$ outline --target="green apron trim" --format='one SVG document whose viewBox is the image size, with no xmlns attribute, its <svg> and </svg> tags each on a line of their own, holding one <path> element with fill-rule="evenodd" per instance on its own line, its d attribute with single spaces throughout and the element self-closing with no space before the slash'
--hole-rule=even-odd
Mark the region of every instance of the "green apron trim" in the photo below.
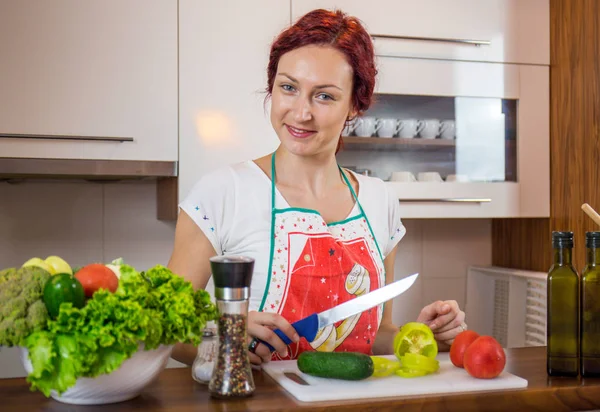
<svg viewBox="0 0 600 412">
<path fill-rule="evenodd" d="M 273 259 L 274 253 L 275 217 L 276 213 L 280 213 L 294 211 L 309 213 L 320 214 L 317 210 L 304 208 L 294 208 L 294 207 L 279 209 L 275 207 L 276 192 L 275 181 L 276 177 L 275 164 L 275 154 L 273 152 L 271 162 L 271 204 L 272 208 L 271 217 L 271 232 L 270 249 L 269 266 L 264 294 L 258 310 L 259 312 L 263 310 L 271 283 Z M 364 218 L 370 231 L 380 257 L 383 263 L 384 260 L 374 233 L 367 217 L 350 182 L 342 168 L 338 165 L 340 171 L 346 184 L 349 188 L 354 199 L 359 208 L 360 212 L 358 215 L 338 222 L 333 222 L 326 225 L 331 226 L 343 224 L 357 219 Z M 382 272 L 385 280 L 385 265 Z"/>
</svg>

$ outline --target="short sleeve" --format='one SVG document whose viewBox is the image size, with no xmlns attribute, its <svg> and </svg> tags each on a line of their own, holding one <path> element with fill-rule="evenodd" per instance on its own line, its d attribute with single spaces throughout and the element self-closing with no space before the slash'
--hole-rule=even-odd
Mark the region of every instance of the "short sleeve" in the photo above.
<svg viewBox="0 0 600 412">
<path fill-rule="evenodd" d="M 384 253 L 384 257 L 388 256 L 389 254 L 403 237 L 406 233 L 406 229 L 401 220 L 399 199 L 391 194 L 386 186 L 386 192 L 388 208 L 388 241 Z"/>
<path fill-rule="evenodd" d="M 211 243 L 218 255 L 222 255 L 226 249 L 226 245 L 235 214 L 235 183 L 232 170 L 228 168 L 223 168 L 204 176 L 194 185 L 192 189 L 178 206 L 189 215 L 202 231 Z"/>
</svg>

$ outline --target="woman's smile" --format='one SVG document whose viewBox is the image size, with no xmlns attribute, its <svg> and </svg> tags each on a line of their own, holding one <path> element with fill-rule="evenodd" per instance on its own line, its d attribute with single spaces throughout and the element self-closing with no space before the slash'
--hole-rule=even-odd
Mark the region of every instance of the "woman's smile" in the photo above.
<svg viewBox="0 0 600 412">
<path fill-rule="evenodd" d="M 295 137 L 293 138 L 304 139 L 312 136 L 317 133 L 316 132 L 315 130 L 309 130 L 292 126 L 287 124 L 285 124 L 285 126 L 291 136 Z"/>
</svg>

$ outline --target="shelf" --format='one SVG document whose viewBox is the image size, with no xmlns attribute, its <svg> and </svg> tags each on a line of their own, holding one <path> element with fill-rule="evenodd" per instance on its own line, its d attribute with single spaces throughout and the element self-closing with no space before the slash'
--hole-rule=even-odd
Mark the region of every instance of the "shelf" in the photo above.
<svg viewBox="0 0 600 412">
<path fill-rule="evenodd" d="M 454 150 L 456 144 L 456 140 L 439 139 L 405 138 L 390 138 L 368 137 L 344 136 L 342 137 L 345 150 L 380 150 L 384 151 L 391 150 Z"/>
</svg>

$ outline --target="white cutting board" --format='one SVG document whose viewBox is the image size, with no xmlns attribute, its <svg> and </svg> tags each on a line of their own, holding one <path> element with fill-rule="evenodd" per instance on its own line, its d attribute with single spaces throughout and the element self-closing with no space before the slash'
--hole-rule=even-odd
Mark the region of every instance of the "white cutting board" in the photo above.
<svg viewBox="0 0 600 412">
<path fill-rule="evenodd" d="M 372 377 L 364 380 L 354 381 L 321 378 L 307 375 L 299 371 L 296 360 L 286 361 L 273 361 L 263 365 L 262 369 L 293 396 L 300 401 L 307 402 L 344 400 L 370 398 L 458 393 L 526 388 L 528 381 L 504 371 L 495 379 L 477 379 L 470 376 L 464 369 L 455 367 L 449 359 L 449 353 L 438 354 L 437 358 L 440 363 L 440 368 L 436 373 L 421 377 L 409 378 L 402 378 L 394 374 L 390 376 L 381 378 Z M 298 383 L 283 374 L 290 371 L 301 377 L 309 386 Z M 382 356 L 389 359 L 395 359 L 394 355 Z"/>
</svg>

